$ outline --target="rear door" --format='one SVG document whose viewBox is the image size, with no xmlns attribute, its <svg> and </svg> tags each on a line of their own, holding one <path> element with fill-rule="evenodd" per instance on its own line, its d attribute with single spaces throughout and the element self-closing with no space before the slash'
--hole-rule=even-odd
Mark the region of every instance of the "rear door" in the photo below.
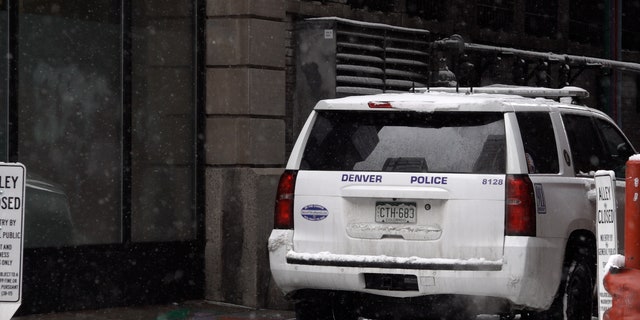
<svg viewBox="0 0 640 320">
<path fill-rule="evenodd" d="M 629 157 L 636 153 L 634 148 L 617 126 L 608 119 L 600 116 L 594 116 L 594 121 L 603 143 L 602 154 L 603 167 L 615 172 L 615 176 L 617 212 L 617 219 L 616 217 L 618 239 L 624 239 L 625 192 L 626 186 L 625 180 L 626 166 Z M 620 253 L 624 252 L 624 241 L 620 240 L 618 248 Z"/>
<path fill-rule="evenodd" d="M 504 114 L 500 112 L 439 112 L 429 113 L 398 111 L 381 112 L 345 111 L 319 111 L 303 154 L 296 182 L 294 250 L 299 253 L 327 253 L 348 256 L 379 256 L 413 258 L 433 258 L 498 261 L 502 258 L 504 237 L 505 162 L 506 152 Z"/>
<path fill-rule="evenodd" d="M 601 116 L 594 116 L 584 113 L 567 112 L 562 115 L 562 119 L 571 151 L 570 164 L 575 175 L 575 189 L 580 190 L 582 197 L 577 197 L 570 201 L 575 204 L 584 203 L 583 210 L 571 213 L 574 219 L 579 218 L 588 221 L 587 225 L 591 230 L 594 226 L 596 206 L 594 173 L 598 170 L 611 170 L 615 172 L 616 180 L 616 187 L 618 233 L 619 239 L 623 239 L 624 225 L 624 180 L 626 160 L 635 152 L 633 147 L 615 125 L 609 120 Z M 569 212 L 564 214 L 569 217 Z M 569 198 L 565 197 L 564 202 Z"/>
<path fill-rule="evenodd" d="M 526 159 L 529 176 L 533 183 L 537 199 L 536 206 L 537 236 L 545 238 L 567 239 L 570 233 L 569 228 L 582 228 L 591 229 L 594 225 L 592 219 L 592 204 L 588 199 L 588 195 L 593 186 L 593 179 L 587 176 L 575 176 L 570 154 L 571 150 L 564 136 L 564 127 L 570 133 L 571 140 L 577 133 L 573 129 L 587 127 L 580 122 L 563 123 L 559 113 L 540 111 L 516 112 L 523 149 Z M 590 140 L 589 133 L 585 132 L 581 134 L 583 143 Z M 587 125 L 591 122 L 586 117 Z"/>
</svg>

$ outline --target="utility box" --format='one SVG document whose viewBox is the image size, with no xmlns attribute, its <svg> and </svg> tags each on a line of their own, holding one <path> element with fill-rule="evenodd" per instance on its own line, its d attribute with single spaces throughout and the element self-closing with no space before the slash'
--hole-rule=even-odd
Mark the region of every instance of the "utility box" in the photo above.
<svg viewBox="0 0 640 320">
<path fill-rule="evenodd" d="M 293 116 L 294 120 L 294 136 L 299 133 L 308 115 L 319 100 L 353 95 L 372 94 L 388 92 L 406 92 L 416 87 L 426 87 L 429 76 L 429 52 L 430 32 L 426 30 L 396 27 L 384 24 L 368 23 L 334 17 L 330 18 L 314 18 L 300 22 L 297 26 L 296 91 Z"/>
</svg>

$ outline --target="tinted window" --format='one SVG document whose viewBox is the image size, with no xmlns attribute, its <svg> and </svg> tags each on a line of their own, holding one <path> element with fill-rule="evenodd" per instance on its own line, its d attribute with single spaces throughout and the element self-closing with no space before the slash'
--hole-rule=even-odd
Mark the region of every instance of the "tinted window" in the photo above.
<svg viewBox="0 0 640 320">
<path fill-rule="evenodd" d="M 603 137 L 605 151 L 606 167 L 615 171 L 616 177 L 623 179 L 625 178 L 626 163 L 629 157 L 635 153 L 633 148 L 621 132 L 611 123 L 602 119 L 596 118 L 595 122 Z"/>
<path fill-rule="evenodd" d="M 27 197 L 33 197 L 27 203 L 25 218 L 28 238 L 24 243 L 28 246 L 55 246 L 75 244 L 96 244 L 125 242 L 190 240 L 196 238 L 195 195 L 195 155 L 194 86 L 193 6 L 187 1 L 134 1 L 124 5 L 119 1 L 100 0 L 48 1 L 20 1 L 18 78 L 19 84 L 16 144 L 20 160 L 28 169 Z"/>
<path fill-rule="evenodd" d="M 559 164 L 555 136 L 550 116 L 548 113 L 538 112 L 521 112 L 523 113 L 516 113 L 519 125 L 527 162 L 529 169 L 529 173 L 559 173 Z"/>
<path fill-rule="evenodd" d="M 27 193 L 28 197 L 35 194 L 33 201 L 43 202 L 27 206 L 25 214 L 25 229 L 38 230 L 46 227 L 50 220 L 35 220 L 41 217 L 56 216 L 61 218 L 58 223 L 52 225 L 57 231 L 47 238 L 25 241 L 27 245 L 69 245 L 68 237 L 54 239 L 53 235 L 64 235 L 76 233 L 75 244 L 111 243 L 120 241 L 121 233 L 122 184 L 120 177 L 123 162 L 121 146 L 123 142 L 121 122 L 123 111 L 122 102 L 121 43 L 120 4 L 104 0 L 49 2 L 40 1 L 23 1 L 19 18 L 18 101 L 18 136 L 19 160 L 26 166 L 35 186 L 47 185 L 46 190 L 39 189 L 38 193 Z M 70 226 L 75 229 L 61 230 Z"/>
<path fill-rule="evenodd" d="M 572 157 L 576 174 L 585 174 L 597 170 L 614 170 L 617 178 L 625 179 L 625 165 L 629 157 L 635 153 L 633 148 L 625 137 L 615 125 L 603 119 L 569 114 L 564 114 L 563 118 L 572 151 Z"/>
<path fill-rule="evenodd" d="M 309 170 L 335 170 L 415 172 L 490 173 L 505 173 L 505 145 L 504 120 L 503 113 L 450 113 L 382 112 L 325 111 L 319 112 L 304 153 L 301 168 Z"/>
</svg>

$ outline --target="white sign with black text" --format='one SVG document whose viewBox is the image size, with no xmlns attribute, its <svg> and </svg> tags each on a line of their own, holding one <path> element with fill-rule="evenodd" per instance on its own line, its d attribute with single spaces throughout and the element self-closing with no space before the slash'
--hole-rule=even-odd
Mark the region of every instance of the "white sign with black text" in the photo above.
<svg viewBox="0 0 640 320">
<path fill-rule="evenodd" d="M 610 256 L 618 254 L 617 240 L 616 219 L 615 174 L 613 171 L 598 170 L 595 176 L 596 198 L 596 215 L 597 237 L 598 294 L 598 301 L 599 319 L 603 319 L 604 312 L 612 307 L 612 298 L 608 292 L 604 289 L 603 282 L 605 274 L 605 268 Z"/>
<path fill-rule="evenodd" d="M 7 320 L 11 319 L 21 304 L 22 282 L 23 240 L 24 230 L 23 226 L 25 202 L 26 170 L 21 163 L 0 163 L 0 320 Z"/>
</svg>

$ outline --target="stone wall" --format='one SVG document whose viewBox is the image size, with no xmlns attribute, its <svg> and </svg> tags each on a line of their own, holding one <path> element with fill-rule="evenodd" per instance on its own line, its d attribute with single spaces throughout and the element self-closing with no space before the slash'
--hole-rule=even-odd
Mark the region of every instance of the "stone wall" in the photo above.
<svg viewBox="0 0 640 320">
<path fill-rule="evenodd" d="M 206 135 L 205 139 L 206 171 L 206 293 L 207 299 L 257 307 L 267 306 L 270 295 L 282 298 L 280 294 L 267 294 L 271 287 L 266 246 L 273 222 L 273 208 L 277 183 L 285 160 L 285 93 L 284 0 L 208 0 L 206 11 Z"/>
</svg>

